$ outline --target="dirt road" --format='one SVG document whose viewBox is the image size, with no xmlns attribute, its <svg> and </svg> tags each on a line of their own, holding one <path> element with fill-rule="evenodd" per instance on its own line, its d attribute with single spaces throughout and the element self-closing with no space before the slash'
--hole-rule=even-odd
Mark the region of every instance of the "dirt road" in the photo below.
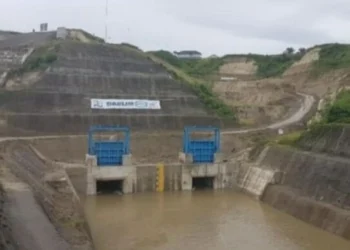
<svg viewBox="0 0 350 250">
<path fill-rule="evenodd" d="M 267 129 L 278 129 L 292 124 L 300 121 L 311 109 L 315 101 L 315 99 L 313 96 L 302 93 L 296 93 L 304 98 L 301 107 L 293 115 L 286 119 L 269 125 L 257 128 L 250 129 L 234 130 L 224 131 L 221 133 L 222 135 L 229 134 L 240 134 L 252 132 L 255 132 Z"/>
</svg>

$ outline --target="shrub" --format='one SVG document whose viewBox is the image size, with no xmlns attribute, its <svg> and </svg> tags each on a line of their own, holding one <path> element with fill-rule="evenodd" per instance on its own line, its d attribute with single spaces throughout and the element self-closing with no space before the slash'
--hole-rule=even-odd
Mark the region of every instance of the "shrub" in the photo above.
<svg viewBox="0 0 350 250">
<path fill-rule="evenodd" d="M 159 51 L 149 52 L 161 59 L 185 72 L 187 74 L 194 77 L 203 78 L 209 76 L 213 74 L 219 70 L 220 66 L 224 64 L 223 58 L 217 58 L 195 59 L 180 59 L 175 56 L 170 52 L 162 50 Z"/>
<path fill-rule="evenodd" d="M 277 139 L 277 143 L 283 145 L 295 146 L 298 141 L 300 138 L 303 132 L 301 131 L 297 131 L 295 132 L 289 133 L 281 136 Z"/>
<path fill-rule="evenodd" d="M 347 91 L 343 91 L 337 95 L 335 102 L 330 106 L 326 112 L 325 122 L 330 123 L 350 123 L 350 90 L 345 90 Z"/>
<path fill-rule="evenodd" d="M 209 86 L 201 83 L 196 83 L 191 85 L 190 85 L 203 104 L 209 109 L 213 111 L 218 115 L 222 117 L 229 117 L 235 120 L 236 120 L 235 114 L 231 108 L 227 106 L 224 102 L 217 97 Z"/>
</svg>

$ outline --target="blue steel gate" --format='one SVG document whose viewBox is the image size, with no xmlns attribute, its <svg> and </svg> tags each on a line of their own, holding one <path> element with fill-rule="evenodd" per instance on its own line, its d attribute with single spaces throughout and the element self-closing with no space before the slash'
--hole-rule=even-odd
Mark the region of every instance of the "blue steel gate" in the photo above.
<svg viewBox="0 0 350 250">
<path fill-rule="evenodd" d="M 88 141 L 89 147 L 88 151 L 90 155 L 95 155 L 97 159 L 97 166 L 108 166 L 123 165 L 123 155 L 129 154 L 130 150 L 130 133 L 129 128 L 125 127 L 105 126 L 95 126 L 90 128 L 89 133 Z M 122 133 L 125 139 L 121 140 L 111 140 L 113 139 L 107 140 L 106 139 L 100 140 L 95 140 L 93 135 L 97 132 L 101 133 L 105 132 L 109 132 Z"/>
<path fill-rule="evenodd" d="M 215 160 L 215 153 L 220 152 L 220 132 L 219 128 L 211 127 L 185 127 L 184 131 L 183 146 L 183 152 L 188 154 L 192 154 L 193 159 L 193 163 L 213 163 Z M 212 138 L 208 139 L 207 138 L 201 139 L 192 139 L 190 134 L 194 132 L 209 132 L 213 133 Z"/>
</svg>

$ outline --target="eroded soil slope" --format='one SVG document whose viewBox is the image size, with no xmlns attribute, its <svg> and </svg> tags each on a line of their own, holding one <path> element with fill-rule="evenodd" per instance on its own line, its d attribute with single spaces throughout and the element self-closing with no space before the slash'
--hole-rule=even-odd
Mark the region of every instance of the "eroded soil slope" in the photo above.
<svg viewBox="0 0 350 250">
<path fill-rule="evenodd" d="M 297 100 L 291 93 L 297 91 L 313 95 L 322 98 L 335 92 L 341 87 L 350 83 L 350 76 L 348 68 L 328 70 L 327 72 L 320 71 L 315 73 L 315 65 L 320 59 L 321 46 L 311 49 L 299 60 L 294 62 L 281 76 L 262 79 L 257 79 L 257 65 L 253 60 L 243 57 L 228 61 L 220 68 L 218 79 L 214 85 L 214 91 L 228 104 L 236 109 L 243 124 L 257 124 L 270 123 L 281 118 L 293 110 L 298 106 Z"/>
</svg>

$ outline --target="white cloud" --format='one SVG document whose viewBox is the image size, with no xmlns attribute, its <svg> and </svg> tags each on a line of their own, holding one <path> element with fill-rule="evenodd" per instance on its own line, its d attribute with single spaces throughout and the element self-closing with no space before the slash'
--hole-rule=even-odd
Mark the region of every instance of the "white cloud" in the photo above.
<svg viewBox="0 0 350 250">
<path fill-rule="evenodd" d="M 248 0 L 242 1 L 232 0 L 109 0 L 109 36 L 113 42 L 127 42 L 132 43 L 145 50 L 164 49 L 170 50 L 191 49 L 197 49 L 207 55 L 211 54 L 240 53 L 252 52 L 257 53 L 278 53 L 290 46 L 296 47 L 309 46 L 319 43 L 339 41 L 347 43 L 350 39 L 350 35 L 347 31 L 350 21 L 350 1 L 346 0 Z M 9 29 L 23 31 L 30 31 L 34 28 L 38 29 L 40 22 L 48 22 L 51 29 L 61 26 L 82 28 L 103 37 L 105 21 L 105 0 L 63 0 L 54 2 L 46 0 L 0 0 L 0 6 L 3 11 L 0 17 L 0 29 Z"/>
</svg>

